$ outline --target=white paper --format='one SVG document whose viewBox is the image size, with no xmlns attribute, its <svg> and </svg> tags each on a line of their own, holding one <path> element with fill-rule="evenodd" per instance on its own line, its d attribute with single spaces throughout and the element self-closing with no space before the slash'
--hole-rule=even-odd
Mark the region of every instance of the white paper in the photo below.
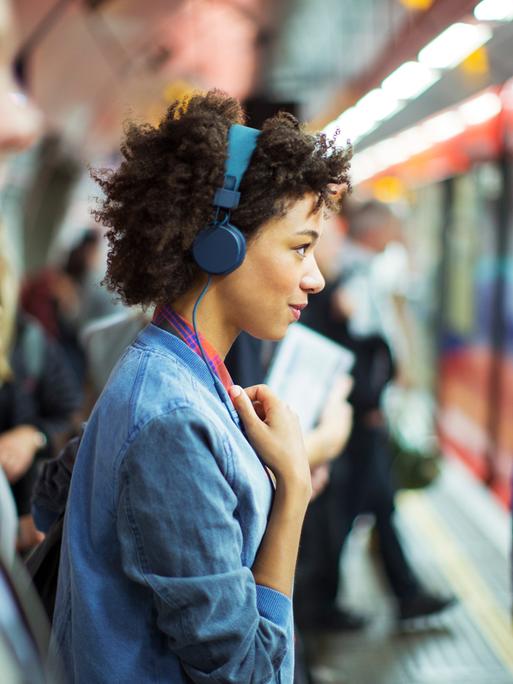
<svg viewBox="0 0 513 684">
<path fill-rule="evenodd" d="M 354 363 L 354 355 L 349 350 L 304 326 L 296 323 L 289 328 L 286 336 L 279 346 L 266 379 L 266 384 L 298 414 L 303 430 L 309 430 L 315 426 L 334 382 L 342 375 L 348 373 Z"/>
</svg>

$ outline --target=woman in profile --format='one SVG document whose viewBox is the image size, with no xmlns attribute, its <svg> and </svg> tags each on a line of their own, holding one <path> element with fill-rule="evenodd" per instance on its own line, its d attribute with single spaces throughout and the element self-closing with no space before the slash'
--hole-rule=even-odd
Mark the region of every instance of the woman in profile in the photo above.
<svg viewBox="0 0 513 684">
<path fill-rule="evenodd" d="M 347 184 L 349 151 L 303 131 L 292 116 L 283 113 L 266 121 L 260 134 L 244 127 L 240 104 L 216 90 L 170 106 L 158 128 L 132 125 L 122 148 L 124 158 L 118 170 L 95 175 L 106 196 L 97 216 L 109 229 L 110 249 L 106 282 L 128 304 L 155 308 L 154 318 L 120 359 L 90 417 L 75 464 L 65 522 L 54 631 L 71 682 L 208 682 L 241 684 L 272 682 L 291 683 L 293 674 L 293 625 L 291 596 L 301 525 L 311 493 L 309 468 L 297 417 L 263 385 L 244 389 L 233 385 L 222 360 L 241 330 L 259 338 L 279 340 L 324 283 L 313 254 L 326 210 L 334 208 L 339 198 L 333 187 Z M 228 165 L 248 148 L 230 138 L 234 128 L 254 140 L 240 188 L 240 202 L 231 211 L 230 222 L 239 228 L 246 243 L 228 272 L 216 275 L 206 271 L 197 249 L 204 228 L 219 215 L 218 190 L 229 188 Z"/>
</svg>

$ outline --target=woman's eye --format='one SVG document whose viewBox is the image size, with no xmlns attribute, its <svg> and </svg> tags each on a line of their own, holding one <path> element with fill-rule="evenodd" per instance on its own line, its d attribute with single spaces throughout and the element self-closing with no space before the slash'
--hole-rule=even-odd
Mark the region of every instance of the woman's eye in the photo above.
<svg viewBox="0 0 513 684">
<path fill-rule="evenodd" d="M 303 245 L 299 246 L 301 247 L 297 247 L 295 251 L 298 252 L 299 255 L 303 257 L 306 256 L 306 252 L 309 246 L 309 244 L 307 244 Z"/>
</svg>

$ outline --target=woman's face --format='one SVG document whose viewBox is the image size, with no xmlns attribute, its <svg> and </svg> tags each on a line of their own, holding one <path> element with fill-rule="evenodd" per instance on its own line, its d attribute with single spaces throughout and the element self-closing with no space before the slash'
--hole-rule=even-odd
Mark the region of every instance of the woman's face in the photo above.
<svg viewBox="0 0 513 684">
<path fill-rule="evenodd" d="M 238 332 L 243 330 L 258 338 L 278 340 L 284 336 L 289 325 L 300 318 L 302 308 L 307 304 L 309 295 L 320 292 L 324 286 L 324 280 L 317 265 L 314 254 L 314 248 L 322 232 L 323 224 L 323 210 L 312 213 L 317 198 L 308 194 L 303 199 L 291 204 L 286 214 L 263 224 L 257 235 L 248 243 L 246 258 L 239 268 L 219 281 L 218 288 L 226 307 L 226 322 Z"/>
</svg>

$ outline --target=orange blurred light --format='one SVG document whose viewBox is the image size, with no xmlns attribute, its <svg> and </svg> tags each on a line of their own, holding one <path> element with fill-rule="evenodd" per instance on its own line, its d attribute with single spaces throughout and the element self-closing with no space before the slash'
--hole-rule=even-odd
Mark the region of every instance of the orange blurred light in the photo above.
<svg viewBox="0 0 513 684">
<path fill-rule="evenodd" d="M 433 3 L 433 0 L 400 0 L 401 4 L 407 8 L 413 10 L 424 11 L 430 8 Z"/>
<path fill-rule="evenodd" d="M 489 63 L 487 51 L 485 47 L 480 47 L 469 55 L 465 59 L 460 66 L 465 73 L 472 75 L 479 75 L 488 74 L 489 70 Z"/>
<path fill-rule="evenodd" d="M 386 176 L 379 177 L 372 182 L 372 191 L 376 199 L 382 202 L 389 203 L 397 202 L 405 196 L 406 191 L 405 186 L 401 179 L 395 176 L 388 175 Z"/>
</svg>

